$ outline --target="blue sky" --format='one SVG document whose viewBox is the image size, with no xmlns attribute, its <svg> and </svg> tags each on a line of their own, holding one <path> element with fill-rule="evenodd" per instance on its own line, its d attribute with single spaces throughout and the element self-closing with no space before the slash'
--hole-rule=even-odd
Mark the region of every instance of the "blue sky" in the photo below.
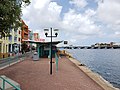
<svg viewBox="0 0 120 90">
<path fill-rule="evenodd" d="M 23 14 L 22 18 L 33 32 L 37 32 L 39 33 L 41 38 L 45 38 L 46 41 L 50 41 L 50 39 L 46 38 L 44 34 L 44 28 L 48 28 L 52 27 L 53 29 L 58 28 L 59 30 L 59 35 L 56 39 L 55 37 L 54 40 L 66 40 L 68 41 L 68 45 L 91 45 L 97 43 L 101 43 L 101 42 L 105 43 L 114 42 L 120 42 L 119 37 L 120 39 L 120 0 L 32 0 L 30 5 L 28 7 L 24 8 L 23 9 Z"/>
<path fill-rule="evenodd" d="M 64 0 L 64 3 L 63 0 L 52 0 L 53 2 L 57 2 L 58 5 L 63 6 L 63 9 L 61 11 L 61 15 L 60 13 L 61 19 L 64 15 L 64 13 L 68 12 L 70 6 L 71 7 L 70 3 L 69 5 L 69 0 Z"/>
</svg>

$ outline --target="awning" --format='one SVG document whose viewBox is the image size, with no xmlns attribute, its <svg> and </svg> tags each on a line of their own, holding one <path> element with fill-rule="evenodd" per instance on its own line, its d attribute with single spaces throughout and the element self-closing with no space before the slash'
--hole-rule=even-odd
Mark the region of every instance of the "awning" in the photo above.
<svg viewBox="0 0 120 90">
<path fill-rule="evenodd" d="M 22 40 L 25 42 L 33 43 L 46 45 L 52 43 L 50 42 L 44 42 L 31 40 Z M 60 43 L 64 41 L 53 41 L 52 44 L 55 45 L 59 44 Z"/>
</svg>

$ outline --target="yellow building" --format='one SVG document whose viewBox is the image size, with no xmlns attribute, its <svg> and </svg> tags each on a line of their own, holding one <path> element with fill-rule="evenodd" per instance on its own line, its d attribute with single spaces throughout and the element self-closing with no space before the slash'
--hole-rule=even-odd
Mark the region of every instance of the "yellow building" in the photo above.
<svg viewBox="0 0 120 90">
<path fill-rule="evenodd" d="M 18 30 L 11 29 L 10 32 L 10 36 L 9 37 L 1 37 L 2 34 L 4 34 L 4 36 L 6 36 L 5 33 L 0 32 L 0 58 L 4 58 L 8 57 L 10 53 L 14 53 L 15 54 L 19 52 L 20 50 L 21 52 L 21 28 L 18 28 Z"/>
<path fill-rule="evenodd" d="M 0 37 L 0 58 L 5 58 L 8 57 L 8 37 Z M 4 33 L 5 34 L 5 33 Z M 4 35 L 5 36 L 5 35 Z"/>
</svg>

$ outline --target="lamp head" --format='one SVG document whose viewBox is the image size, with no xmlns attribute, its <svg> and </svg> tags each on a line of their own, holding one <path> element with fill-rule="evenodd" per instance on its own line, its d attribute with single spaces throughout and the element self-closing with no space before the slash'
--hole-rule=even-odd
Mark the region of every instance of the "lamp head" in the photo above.
<svg viewBox="0 0 120 90">
<path fill-rule="evenodd" d="M 58 35 L 58 33 L 55 33 L 56 38 Z"/>
<path fill-rule="evenodd" d="M 45 34 L 47 38 L 48 33 L 45 33 Z"/>
<path fill-rule="evenodd" d="M 44 30 L 46 37 L 47 37 L 49 30 L 50 29 L 44 29 Z"/>
<path fill-rule="evenodd" d="M 54 31 L 57 38 L 58 33 L 58 29 L 54 29 Z"/>
</svg>

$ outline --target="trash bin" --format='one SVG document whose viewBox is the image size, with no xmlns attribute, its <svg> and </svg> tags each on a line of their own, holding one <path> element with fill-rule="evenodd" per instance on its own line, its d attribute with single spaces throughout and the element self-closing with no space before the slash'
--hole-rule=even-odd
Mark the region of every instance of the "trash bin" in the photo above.
<svg viewBox="0 0 120 90">
<path fill-rule="evenodd" d="M 33 59 L 34 61 L 39 60 L 39 57 L 37 52 L 34 52 L 33 57 Z"/>
</svg>

